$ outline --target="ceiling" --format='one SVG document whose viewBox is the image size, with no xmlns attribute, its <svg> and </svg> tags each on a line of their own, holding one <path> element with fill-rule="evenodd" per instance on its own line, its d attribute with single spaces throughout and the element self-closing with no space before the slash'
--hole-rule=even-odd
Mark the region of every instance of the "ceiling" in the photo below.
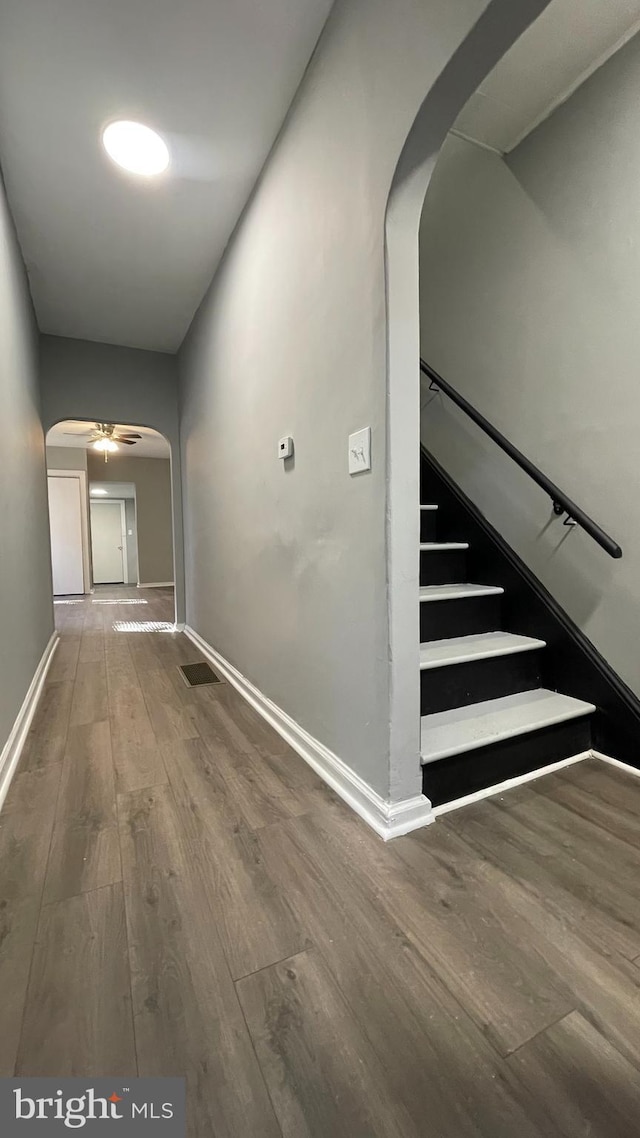
<svg viewBox="0 0 640 1138">
<path fill-rule="evenodd" d="M 331 0 L 140 0 L 111 0 L 102 4 L 78 0 L 0 0 L 0 158 L 42 332 L 171 352 L 178 350 L 287 111 L 330 8 Z M 640 0 L 552 0 L 547 9 L 508 52 L 462 111 L 453 130 L 500 152 L 508 152 L 640 27 Z M 159 130 L 171 147 L 170 171 L 155 182 L 129 176 L 109 162 L 100 145 L 100 129 L 113 118 L 135 118 Z"/>
<path fill-rule="evenodd" d="M 0 159 L 30 281 L 40 327 L 43 332 L 171 352 L 179 347 L 285 116 L 330 9 L 331 0 L 106 0 L 2 0 L 0 11 Z M 162 133 L 171 150 L 170 171 L 156 181 L 138 179 L 117 169 L 101 150 L 100 130 L 115 117 L 142 121 Z"/>
<path fill-rule="evenodd" d="M 124 498 L 136 498 L 136 489 L 134 483 L 101 481 L 99 482 L 90 482 L 90 494 L 95 497 Z"/>
<path fill-rule="evenodd" d="M 142 439 L 137 441 L 134 446 L 125 446 L 121 444 L 118 454 L 109 456 L 109 462 L 116 460 L 121 452 L 128 458 L 162 458 L 166 459 L 170 457 L 170 445 L 163 435 L 149 428 L 122 424 L 118 424 L 118 429 L 127 432 L 136 432 L 142 435 Z M 46 441 L 47 446 L 80 448 L 87 449 L 87 436 L 94 424 L 83 421 L 69 420 L 58 424 L 49 430 Z"/>
<path fill-rule="evenodd" d="M 558 106 L 563 102 L 599 67 L 640 29 L 640 0 L 551 0 L 550 4 L 505 55 L 462 110 L 453 128 L 454 132 L 507 154 Z"/>
</svg>

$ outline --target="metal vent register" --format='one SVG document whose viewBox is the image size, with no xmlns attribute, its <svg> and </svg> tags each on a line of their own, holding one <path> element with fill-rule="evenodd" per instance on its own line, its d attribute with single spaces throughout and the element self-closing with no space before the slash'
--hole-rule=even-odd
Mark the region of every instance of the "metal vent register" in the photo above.
<svg viewBox="0 0 640 1138">
<path fill-rule="evenodd" d="M 179 669 L 187 685 L 191 687 L 220 683 L 225 682 L 213 670 L 207 662 L 200 662 L 192 664 L 179 665 Z"/>
</svg>

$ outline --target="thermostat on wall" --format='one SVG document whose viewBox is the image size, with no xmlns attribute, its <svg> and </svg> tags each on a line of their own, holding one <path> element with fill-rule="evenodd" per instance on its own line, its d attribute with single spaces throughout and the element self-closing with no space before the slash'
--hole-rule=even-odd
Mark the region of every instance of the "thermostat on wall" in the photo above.
<svg viewBox="0 0 640 1138">
<path fill-rule="evenodd" d="M 294 447 L 293 438 L 290 436 L 286 436 L 279 441 L 278 450 L 279 458 L 286 459 L 293 456 Z"/>
</svg>

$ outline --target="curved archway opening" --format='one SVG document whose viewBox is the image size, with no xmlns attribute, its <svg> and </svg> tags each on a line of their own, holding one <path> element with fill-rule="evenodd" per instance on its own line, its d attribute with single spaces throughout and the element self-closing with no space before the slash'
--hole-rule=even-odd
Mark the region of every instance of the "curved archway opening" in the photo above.
<svg viewBox="0 0 640 1138">
<path fill-rule="evenodd" d="M 385 261 L 387 320 L 387 567 L 389 606 L 390 678 L 390 800 L 408 799 L 420 791 L 420 692 L 418 596 L 419 580 L 417 551 L 419 506 L 420 388 L 419 241 L 420 219 L 427 189 L 443 143 L 459 112 L 502 56 L 545 8 L 549 0 L 525 0 L 515 6 L 510 0 L 493 0 L 458 48 L 420 106 L 397 163 L 387 203 L 385 222 Z"/>
<path fill-rule="evenodd" d="M 158 627 L 175 629 L 178 621 L 175 566 L 177 553 L 175 537 L 171 443 L 164 435 L 150 426 L 79 418 L 60 420 L 47 431 L 46 444 L 54 602 L 58 606 L 72 606 L 91 594 L 91 605 L 121 605 L 132 610 L 148 610 Z M 145 630 L 151 630 L 148 617 Z"/>
</svg>

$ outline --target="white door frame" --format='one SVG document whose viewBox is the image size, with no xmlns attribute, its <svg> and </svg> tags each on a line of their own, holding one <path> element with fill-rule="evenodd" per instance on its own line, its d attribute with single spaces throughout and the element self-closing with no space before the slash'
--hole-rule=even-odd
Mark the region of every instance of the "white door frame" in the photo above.
<svg viewBox="0 0 640 1138">
<path fill-rule="evenodd" d="M 128 543 L 125 499 L 119 499 L 121 518 L 122 546 L 123 560 L 123 577 L 125 586 L 129 584 L 128 559 Z"/>
<path fill-rule="evenodd" d="M 74 478 L 78 480 L 80 484 L 81 523 L 83 574 L 84 594 L 91 592 L 91 577 L 89 543 L 90 528 L 89 523 L 88 490 L 87 472 L 79 469 L 69 470 L 47 469 L 47 477 L 55 477 Z"/>
<path fill-rule="evenodd" d="M 123 584 L 129 585 L 128 562 L 128 546 L 126 516 L 125 500 L 120 498 L 104 497 L 97 498 L 93 497 L 91 500 L 91 507 L 110 504 L 120 504 L 123 569 Z"/>
<path fill-rule="evenodd" d="M 133 497 L 125 499 L 123 503 L 125 511 L 125 523 L 126 521 L 126 509 L 127 501 L 133 501 L 134 526 L 132 534 L 132 540 L 135 541 L 136 565 L 136 580 L 128 583 L 140 587 L 139 553 L 138 532 L 137 489 L 135 483 L 132 483 L 134 490 Z M 128 522 L 126 531 L 127 555 L 128 553 L 129 536 L 128 529 Z"/>
</svg>

